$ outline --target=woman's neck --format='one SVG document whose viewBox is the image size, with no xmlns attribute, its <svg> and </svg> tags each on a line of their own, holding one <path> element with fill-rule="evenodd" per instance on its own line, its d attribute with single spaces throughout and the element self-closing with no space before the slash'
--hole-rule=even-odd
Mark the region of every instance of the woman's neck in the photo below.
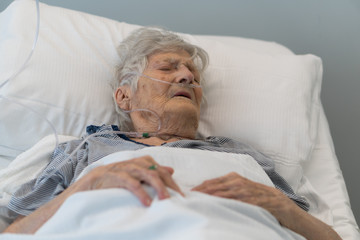
<svg viewBox="0 0 360 240">
<path fill-rule="evenodd" d="M 195 139 L 197 131 L 198 125 L 198 116 L 191 116 L 184 114 L 165 114 L 161 115 L 160 119 L 155 119 L 148 116 L 143 116 L 142 113 L 136 114 L 134 113 L 131 118 L 135 132 L 148 132 L 157 133 L 156 137 L 161 139 L 166 140 L 179 137 L 189 139 Z"/>
<path fill-rule="evenodd" d="M 142 138 L 130 138 L 131 140 L 149 145 L 158 146 L 163 145 L 163 144 L 177 141 L 185 139 L 188 139 L 186 138 L 179 137 L 173 136 L 154 136 L 156 137 Z"/>
</svg>

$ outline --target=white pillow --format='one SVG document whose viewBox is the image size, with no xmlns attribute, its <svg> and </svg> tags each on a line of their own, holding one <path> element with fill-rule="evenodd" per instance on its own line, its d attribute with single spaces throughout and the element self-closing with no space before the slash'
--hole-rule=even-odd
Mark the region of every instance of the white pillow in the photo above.
<svg viewBox="0 0 360 240">
<path fill-rule="evenodd" d="M 205 77 L 206 81 L 204 90 L 207 101 L 202 109 L 199 130 L 203 135 L 221 135 L 233 138 L 249 144 L 274 159 L 276 164 L 276 169 L 290 184 L 296 190 L 299 186 L 303 173 L 301 163 L 309 158 L 316 141 L 320 108 L 320 94 L 322 75 L 322 62 L 318 57 L 311 55 L 273 55 L 245 54 L 240 50 L 224 48 L 209 48 L 209 54 L 212 61 Z"/>
<path fill-rule="evenodd" d="M 40 32 L 38 42 L 33 55 L 26 67 L 16 78 L 0 90 L 0 95 L 5 95 L 19 101 L 48 119 L 54 126 L 59 134 L 79 136 L 83 133 L 87 124 L 117 124 L 117 118 L 112 99 L 112 90 L 109 83 L 113 76 L 113 68 L 118 59 L 116 47 L 126 34 L 136 26 L 116 22 L 111 20 L 56 7 L 53 7 L 40 3 Z M 0 30 L 1 34 L 0 45 L 0 81 L 3 81 L 16 71 L 25 60 L 29 53 L 34 39 L 36 22 L 36 14 L 35 1 L 29 0 L 19 0 L 13 2 L 0 16 Z M 0 155 L 10 156 L 14 157 L 34 144 L 45 136 L 53 132 L 47 123 L 37 115 L 17 105 L 0 99 Z"/>
<path fill-rule="evenodd" d="M 299 162 L 307 158 L 311 152 L 317 130 L 318 106 L 322 72 L 321 60 L 313 55 L 297 56 L 284 46 L 271 42 L 234 37 L 199 36 L 183 34 L 189 41 L 202 47 L 210 53 L 210 66 L 206 73 L 205 93 L 207 97 L 207 105 L 203 106 L 199 131 L 205 135 L 220 135 L 232 137 L 247 142 L 275 159 L 280 172 L 293 178 L 301 173 Z M 34 53 L 26 68 L 12 81 L 0 90 L 0 94 L 17 100 L 46 117 L 54 126 L 59 134 L 78 136 L 83 134 L 86 124 L 117 124 L 117 117 L 112 98 L 112 91 L 109 83 L 113 77 L 113 70 L 118 58 L 115 48 L 122 39 L 139 26 L 118 22 L 108 19 L 40 3 L 41 28 L 38 43 Z M 0 16 L 0 83 L 8 78 L 24 61 L 30 51 L 35 32 L 36 18 L 35 2 L 31 0 L 16 0 Z M 14 157 L 34 144 L 52 131 L 41 118 L 17 105 L 0 99 L 0 155 Z"/>
</svg>

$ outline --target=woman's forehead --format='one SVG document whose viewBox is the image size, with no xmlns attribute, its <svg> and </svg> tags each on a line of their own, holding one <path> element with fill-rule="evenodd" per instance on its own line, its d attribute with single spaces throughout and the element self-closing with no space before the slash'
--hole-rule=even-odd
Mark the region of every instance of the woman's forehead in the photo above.
<svg viewBox="0 0 360 240">
<path fill-rule="evenodd" d="M 180 61 L 193 62 L 192 58 L 189 53 L 184 50 L 180 50 L 182 51 L 172 52 L 161 52 L 155 53 L 149 56 L 148 59 L 149 63 L 152 62 L 160 61 L 167 62 L 175 62 Z"/>
</svg>

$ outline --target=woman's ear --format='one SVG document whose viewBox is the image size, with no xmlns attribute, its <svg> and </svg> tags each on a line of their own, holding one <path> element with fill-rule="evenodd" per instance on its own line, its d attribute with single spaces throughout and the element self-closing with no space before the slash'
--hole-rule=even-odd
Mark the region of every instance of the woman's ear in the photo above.
<svg viewBox="0 0 360 240">
<path fill-rule="evenodd" d="M 123 85 L 116 89 L 115 94 L 115 96 L 116 102 L 120 109 L 125 110 L 130 110 L 130 93 L 131 93 L 130 89 L 128 85 Z"/>
</svg>

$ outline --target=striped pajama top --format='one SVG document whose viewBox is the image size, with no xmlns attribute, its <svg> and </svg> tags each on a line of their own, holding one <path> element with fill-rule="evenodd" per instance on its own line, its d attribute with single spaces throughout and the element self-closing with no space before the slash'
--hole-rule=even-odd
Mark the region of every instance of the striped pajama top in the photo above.
<svg viewBox="0 0 360 240">
<path fill-rule="evenodd" d="M 50 162 L 37 179 L 32 180 L 22 185 L 16 192 L 11 199 L 8 205 L 8 209 L 15 215 L 28 215 L 58 195 L 74 182 L 84 168 L 103 157 L 115 152 L 141 149 L 150 146 L 145 144 L 134 141 L 121 134 L 110 133 L 107 131 L 119 131 L 118 127 L 114 125 L 110 125 L 96 126 L 92 125 L 87 127 L 87 133 L 82 139 L 70 141 L 60 144 L 53 153 Z M 291 199 L 300 207 L 306 211 L 309 209 L 309 203 L 302 197 L 296 195 L 290 186 L 275 170 L 274 162 L 268 157 L 249 146 L 237 141 L 224 137 L 209 137 L 202 140 L 181 140 L 163 144 L 164 147 L 187 148 L 241 154 L 247 154 L 254 158 L 257 162 L 264 170 L 271 180 L 276 188 L 280 190 Z M 81 143 L 85 137 L 94 133 L 100 134 L 90 138 L 84 143 L 73 157 L 68 158 L 69 154 L 73 152 Z"/>
</svg>

